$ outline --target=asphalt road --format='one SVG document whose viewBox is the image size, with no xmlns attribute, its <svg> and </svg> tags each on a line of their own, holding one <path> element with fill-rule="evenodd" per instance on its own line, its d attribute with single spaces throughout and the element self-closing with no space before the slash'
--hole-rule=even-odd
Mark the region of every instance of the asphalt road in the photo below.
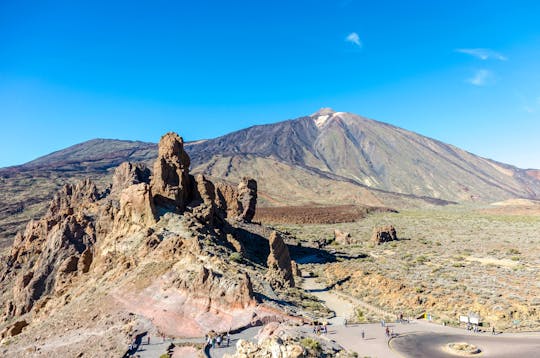
<svg viewBox="0 0 540 358">
<path fill-rule="evenodd" d="M 509 337 L 485 335 L 466 335 L 434 333 L 410 333 L 394 339 L 390 342 L 391 348 L 404 357 L 425 358 L 437 358 L 456 357 L 456 355 L 444 352 L 443 348 L 446 344 L 454 342 L 466 342 L 477 346 L 482 350 L 482 354 L 477 355 L 482 357 L 505 358 L 540 358 L 540 337 Z"/>
</svg>

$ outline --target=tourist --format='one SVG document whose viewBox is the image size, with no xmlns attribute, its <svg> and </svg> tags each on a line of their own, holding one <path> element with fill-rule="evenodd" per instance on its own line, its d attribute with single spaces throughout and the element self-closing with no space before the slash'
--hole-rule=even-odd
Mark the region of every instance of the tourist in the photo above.
<svg viewBox="0 0 540 358">
<path fill-rule="evenodd" d="M 385 322 L 383 318 L 381 321 L 381 327 L 384 327 L 385 326 Z"/>
<path fill-rule="evenodd" d="M 492 326 L 492 335 L 495 335 L 496 331 L 495 333 L 495 328 L 496 327 Z"/>
<path fill-rule="evenodd" d="M 222 338 L 221 334 L 219 334 L 216 338 L 216 342 L 218 347 L 220 347 L 221 346 Z"/>
<path fill-rule="evenodd" d="M 388 339 L 390 336 L 390 331 L 388 325 L 385 330 L 386 336 Z"/>
<path fill-rule="evenodd" d="M 227 340 L 227 347 L 229 347 L 230 343 L 230 334 L 228 331 L 226 336 Z"/>
<path fill-rule="evenodd" d="M 365 333 L 363 329 L 361 332 L 361 335 L 362 339 L 365 339 Z"/>
</svg>

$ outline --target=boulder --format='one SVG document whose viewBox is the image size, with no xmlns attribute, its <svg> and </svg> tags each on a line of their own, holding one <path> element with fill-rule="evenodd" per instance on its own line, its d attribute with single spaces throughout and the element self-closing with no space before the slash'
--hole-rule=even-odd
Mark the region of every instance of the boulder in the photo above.
<svg viewBox="0 0 540 358">
<path fill-rule="evenodd" d="M 371 241 L 379 245 L 386 242 L 394 241 L 398 240 L 395 228 L 391 225 L 386 226 L 378 227 L 377 227 L 373 229 L 372 238 L 371 236 Z"/>
<path fill-rule="evenodd" d="M 338 229 L 335 229 L 334 232 L 334 239 L 337 244 L 344 245 L 349 245 L 353 242 L 352 241 L 350 233 L 342 231 Z"/>
</svg>

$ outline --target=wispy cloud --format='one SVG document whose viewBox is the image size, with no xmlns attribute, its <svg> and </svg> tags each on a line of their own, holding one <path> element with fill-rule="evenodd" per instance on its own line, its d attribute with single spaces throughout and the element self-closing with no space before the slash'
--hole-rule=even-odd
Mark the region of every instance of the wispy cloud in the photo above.
<svg viewBox="0 0 540 358">
<path fill-rule="evenodd" d="M 362 43 L 360 39 L 358 34 L 356 32 L 352 32 L 346 36 L 345 41 L 349 42 L 359 47 L 362 47 Z"/>
<path fill-rule="evenodd" d="M 508 60 L 508 58 L 502 54 L 493 50 L 484 48 L 464 48 L 460 49 L 456 49 L 455 51 L 461 53 L 473 56 L 482 60 L 495 59 L 495 60 L 506 61 Z"/>
<path fill-rule="evenodd" d="M 489 82 L 493 77 L 493 75 L 491 71 L 485 69 L 481 69 L 477 71 L 476 72 L 473 77 L 467 79 L 467 82 L 473 85 L 478 86 L 484 86 L 489 83 Z"/>
</svg>

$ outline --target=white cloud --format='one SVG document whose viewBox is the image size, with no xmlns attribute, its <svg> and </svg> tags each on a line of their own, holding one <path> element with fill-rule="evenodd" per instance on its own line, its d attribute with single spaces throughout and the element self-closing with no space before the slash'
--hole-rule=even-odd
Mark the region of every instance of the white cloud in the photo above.
<svg viewBox="0 0 540 358">
<path fill-rule="evenodd" d="M 351 32 L 345 39 L 345 41 L 349 42 L 359 47 L 362 47 L 362 43 L 360 40 L 359 35 L 355 32 Z"/>
<path fill-rule="evenodd" d="M 506 61 L 507 57 L 502 54 L 497 52 L 490 49 L 482 48 L 465 48 L 463 49 L 457 49 L 454 51 L 461 53 L 467 54 L 480 59 L 483 60 L 494 59 L 502 61 Z"/>
<path fill-rule="evenodd" d="M 484 69 L 483 69 L 476 71 L 476 72 L 473 77 L 469 78 L 467 82 L 476 86 L 483 86 L 487 84 L 492 79 L 493 75 L 491 71 Z"/>
</svg>

